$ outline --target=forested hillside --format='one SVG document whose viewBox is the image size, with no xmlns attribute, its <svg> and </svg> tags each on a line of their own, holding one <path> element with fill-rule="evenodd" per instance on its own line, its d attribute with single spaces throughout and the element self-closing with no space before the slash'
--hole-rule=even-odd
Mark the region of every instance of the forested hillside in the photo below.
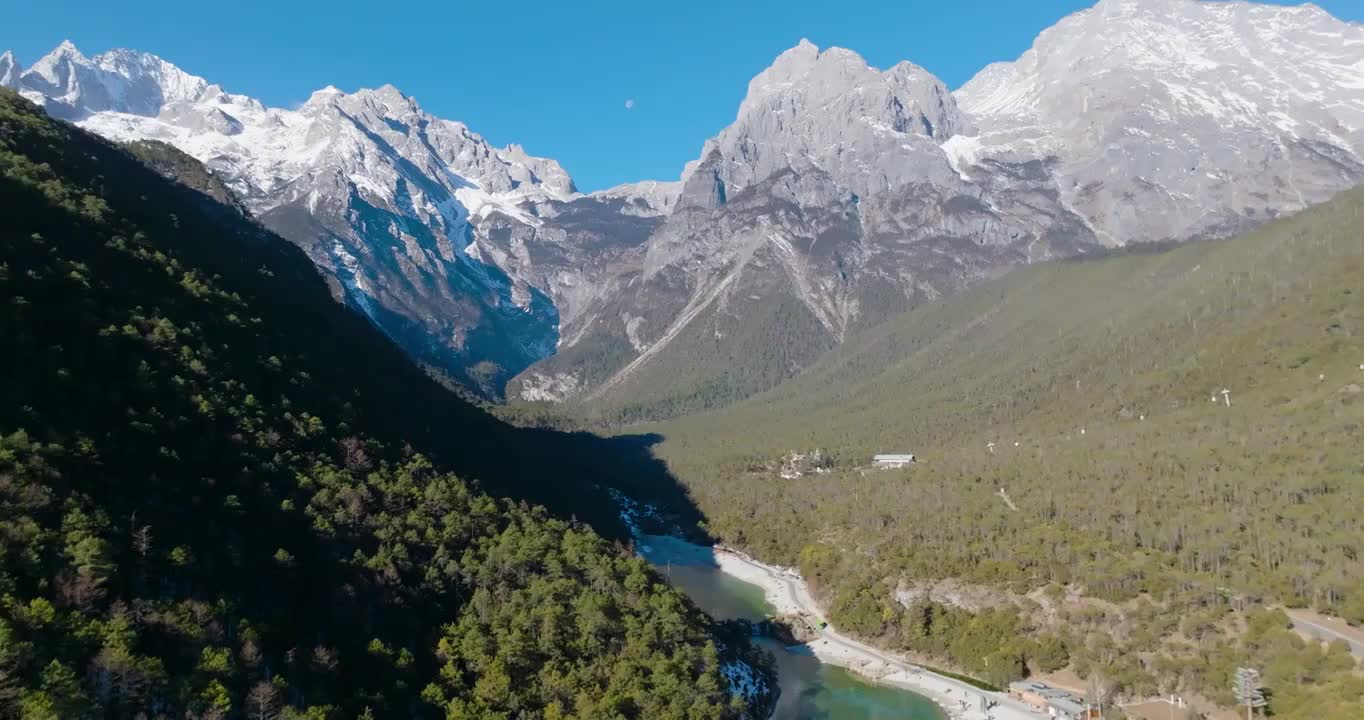
<svg viewBox="0 0 1364 720">
<path fill-rule="evenodd" d="M 302 252 L 196 190 L 168 182 L 123 150 L 50 118 L 9 91 L 0 90 L 0 546 L 0 718 L 178 717 L 727 718 L 745 712 L 723 676 L 738 661 L 763 666 L 744 640 L 716 625 L 636 559 L 580 521 L 590 519 L 609 534 L 619 531 L 603 484 L 632 477 L 668 493 L 657 466 L 641 462 L 648 438 L 612 440 L 508 428 L 440 389 L 363 320 L 334 301 Z M 182 160 L 143 146 L 137 153 L 168 173 Z"/>
<path fill-rule="evenodd" d="M 1237 238 L 1162 251 L 1078 259 L 1022 269 L 947 301 L 918 308 L 837 350 L 805 375 L 733 408 L 648 427 L 666 437 L 658 452 L 689 487 L 717 537 L 775 561 L 798 563 L 820 587 L 836 621 L 867 636 L 934 654 L 996 681 L 1069 663 L 1083 674 L 1102 672 L 1128 693 L 1199 692 L 1229 703 L 1227 672 L 1238 662 L 1278 667 L 1273 708 L 1283 717 L 1358 717 L 1364 710 L 1353 662 L 1338 648 L 1324 666 L 1294 654 L 1310 650 L 1287 632 L 1282 614 L 1254 621 L 1277 639 L 1254 645 L 1243 610 L 1272 605 L 1309 606 L 1364 624 L 1364 391 L 1364 191 L 1359 190 Z M 974 614 L 925 600 L 923 589 L 948 578 L 1008 612 Z M 903 470 L 873 470 L 870 457 L 876 452 L 914 452 L 920 463 Z M 797 456 L 819 448 L 833 459 L 819 467 Z M 1041 642 L 1000 642 L 1022 636 Z"/>
</svg>

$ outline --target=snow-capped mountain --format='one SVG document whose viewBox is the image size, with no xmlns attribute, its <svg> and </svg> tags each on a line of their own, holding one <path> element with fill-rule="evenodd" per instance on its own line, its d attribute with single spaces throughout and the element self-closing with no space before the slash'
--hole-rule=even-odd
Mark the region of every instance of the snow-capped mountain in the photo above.
<svg viewBox="0 0 1364 720">
<path fill-rule="evenodd" d="M 700 158 L 705 159 L 713 150 L 726 159 L 720 171 L 729 193 L 734 193 L 794 164 L 807 163 L 828 173 L 840 185 L 864 197 L 910 182 L 949 180 L 954 173 L 937 145 L 970 126 L 947 87 L 924 69 L 904 61 L 883 72 L 871 67 L 857 53 L 837 47 L 822 51 L 805 39 L 797 45 L 779 56 L 771 66 L 752 79 L 735 121 L 706 143 Z"/>
<path fill-rule="evenodd" d="M 1104 0 L 1046 29 L 1019 60 L 988 66 L 957 92 L 909 61 L 878 70 L 849 50 L 798 43 L 752 80 L 733 123 L 709 140 L 677 181 L 633 183 L 581 196 L 561 166 L 512 146 L 498 149 L 460 123 L 433 117 L 392 86 L 349 93 L 326 87 L 297 109 L 272 108 L 222 89 L 146 53 L 116 50 L 88 59 L 67 42 L 28 69 L 0 55 L 0 80 L 61 116 L 114 139 L 163 139 L 200 160 L 234 189 L 261 220 L 307 250 L 343 299 L 361 309 L 419 360 L 493 397 L 513 375 L 508 395 L 537 401 L 583 397 L 683 409 L 745 395 L 791 376 L 849 335 L 896 313 L 1020 264 L 1138 242 L 1224 235 L 1303 207 L 1364 181 L 1364 25 L 1339 21 L 1318 8 L 1200 0 Z"/>
<path fill-rule="evenodd" d="M 664 223 L 605 280 L 607 301 L 565 323 L 560 352 L 534 366 L 515 381 L 508 394 L 528 399 L 559 399 L 574 395 L 687 404 L 694 393 L 721 400 L 763 389 L 795 373 L 854 331 L 870 327 L 894 313 L 959 288 L 999 268 L 1075 252 L 1098 243 L 1084 221 L 1058 202 L 1045 167 L 998 161 L 990 178 L 971 179 L 957 170 L 943 144 L 972 125 L 941 81 L 910 62 L 879 71 L 849 49 L 822 50 L 803 40 L 752 80 L 734 122 L 705 144 L 702 157 L 685 169 L 680 190 Z M 669 397 L 649 397 L 662 387 Z"/>
<path fill-rule="evenodd" d="M 667 220 L 617 277 L 615 298 L 567 327 L 560 350 L 515 380 L 512 392 L 537 399 L 576 394 L 675 408 L 753 392 L 794 373 L 852 330 L 1016 264 L 1131 243 L 1227 234 L 1323 200 L 1364 180 L 1364 26 L 1337 20 L 1315 6 L 1292 7 L 1194 0 L 1105 0 L 1045 31 L 1019 61 L 991 65 L 954 94 L 924 69 L 904 62 L 882 72 L 851 51 L 799 43 L 752 80 L 734 123 L 706 143 L 701 156 L 684 171 L 682 189 Z M 649 397 L 661 385 L 667 396 Z"/>
<path fill-rule="evenodd" d="M 98 112 L 116 112 L 137 115 L 155 115 L 165 106 L 192 102 L 204 93 L 209 84 L 202 79 L 188 74 L 152 55 L 123 50 L 110 51 L 92 59 L 85 57 L 70 41 L 66 41 L 19 75 L 18 85 L 25 95 L 42 103 L 50 114 L 67 119 L 81 118 Z"/>
<path fill-rule="evenodd" d="M 554 350 L 558 337 L 559 311 L 545 290 L 549 283 L 542 272 L 530 281 L 536 254 L 516 243 L 504 248 L 479 228 L 518 226 L 531 230 L 542 224 L 537 210 L 581 200 L 568 174 L 555 161 L 531 156 L 518 146 L 495 148 L 463 124 L 433 117 L 392 86 L 346 93 L 331 87 L 316 92 L 298 109 L 271 108 L 250 97 L 229 93 L 150 54 L 118 49 L 88 58 L 67 41 L 25 70 L 7 53 L 0 65 L 6 83 L 58 116 L 115 140 L 161 139 L 194 156 L 227 182 L 263 222 L 302 247 L 334 282 L 339 295 L 366 313 L 421 361 L 493 396 L 504 380 Z"/>
<path fill-rule="evenodd" d="M 982 131 L 947 145 L 964 165 L 981 158 L 1034 159 L 1057 158 L 1056 187 L 1067 205 L 1083 215 L 1102 238 L 1114 244 L 1231 232 L 1322 200 L 1364 178 L 1364 25 L 1340 21 L 1312 4 L 1290 7 L 1239 2 L 1203 2 L 1196 0 L 1103 0 L 1094 7 L 1070 16 L 1042 33 L 1018 61 L 989 65 L 955 94 L 958 102 Z"/>
<path fill-rule="evenodd" d="M 672 208 L 681 190 L 682 185 L 681 181 L 658 181 L 651 180 L 634 183 L 629 183 L 590 193 L 593 198 L 624 200 L 633 212 L 637 212 L 641 214 L 658 216 L 667 214 Z"/>
<path fill-rule="evenodd" d="M 18 86 L 19 76 L 22 70 L 12 52 L 7 51 L 0 55 L 0 87 L 15 88 Z"/>
</svg>

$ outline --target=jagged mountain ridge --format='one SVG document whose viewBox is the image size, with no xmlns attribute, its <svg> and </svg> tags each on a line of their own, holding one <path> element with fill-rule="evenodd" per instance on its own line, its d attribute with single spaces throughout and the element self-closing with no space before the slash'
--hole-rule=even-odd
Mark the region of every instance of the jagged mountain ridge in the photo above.
<svg viewBox="0 0 1364 720">
<path fill-rule="evenodd" d="M 0 57 L 0 86 L 13 88 L 17 86 L 19 74 L 22 70 L 12 52 L 6 50 Z"/>
<path fill-rule="evenodd" d="M 345 299 L 365 311 L 416 358 L 495 398 L 510 377 L 509 397 L 627 403 L 642 395 L 678 407 L 742 396 L 796 373 L 851 332 L 1020 264 L 1134 242 L 1223 235 L 1322 200 L 1364 178 L 1364 29 L 1316 9 L 1193 0 L 1104 0 L 1046 30 L 1019 60 L 990 66 L 956 92 L 911 62 L 879 71 L 852 51 L 800 42 L 754 79 L 733 123 L 709 141 L 677 182 L 641 182 L 580 196 L 561 167 L 513 148 L 495 149 L 463 125 L 433 118 L 391 86 L 349 94 L 326 88 L 296 111 L 281 111 L 226 93 L 151 56 L 118 50 L 87 60 L 66 44 L 25 72 L 8 55 L 0 61 L 0 76 L 60 114 L 116 139 L 163 138 L 205 162 L 232 184 L 264 222 L 306 249 Z"/>
<path fill-rule="evenodd" d="M 426 718 L 466 715 L 472 686 L 490 666 L 519 665 L 518 692 L 470 711 L 508 715 L 561 702 L 580 717 L 611 715 L 626 695 L 639 716 L 763 717 L 773 679 L 759 653 L 744 657 L 747 633 L 723 631 L 608 538 L 629 538 L 616 498 L 678 511 L 678 528 L 693 524 L 687 502 L 647 452 L 648 437 L 626 440 L 509 427 L 434 383 L 361 316 L 333 302 L 321 277 L 301 250 L 222 203 L 201 164 L 168 146 L 143 143 L 122 148 L 50 117 L 6 88 L 0 93 L 0 337 L 0 532 L 5 538 L 0 580 L 10 601 L 0 604 L 0 716 L 63 718 L 236 715 L 251 707 L 270 717 L 364 716 Z M 486 641 L 545 627 L 531 609 L 565 607 L 587 595 L 610 604 L 616 624 L 594 633 L 590 648 L 575 639 L 517 647 L 516 655 L 487 649 Z M 499 617 L 472 621 L 474 576 L 498 593 Z M 210 684 L 199 672 L 205 651 L 226 657 Z M 54 608 L 43 623 L 30 623 L 14 610 L 19 606 Z M 662 684 L 711 688 L 680 698 L 654 691 Z M 117 628 L 118 660 L 100 638 L 109 622 Z M 518 573 L 482 564 L 517 556 Z M 317 646 L 327 663 L 293 663 Z M 70 553 L 76 543 L 94 553 L 94 567 Z M 748 713 L 732 701 L 731 688 L 753 702 Z M 478 647 L 479 656 L 447 652 L 447 646 Z M 550 624 L 568 629 L 574 619 L 559 612 Z M 575 683 L 564 697 L 566 668 Z"/>
<path fill-rule="evenodd" d="M 1291 7 L 1191 0 L 1106 0 L 1045 30 L 1020 61 L 991 65 L 954 94 L 928 72 L 906 62 L 879 72 L 848 49 L 819 50 L 804 40 L 753 80 L 735 122 L 707 143 L 699 160 L 689 165 L 673 212 L 643 250 L 644 259 L 622 283 L 624 296 L 566 332 L 559 352 L 515 380 L 511 392 L 531 400 L 580 395 L 629 417 L 648 416 L 650 402 L 665 414 L 707 405 L 717 396 L 740 397 L 794 374 L 850 332 L 923 300 L 949 293 L 1012 266 L 1101 247 L 1226 235 L 1326 199 L 1364 180 L 1364 25 L 1339 21 L 1314 6 Z M 792 182 L 783 175 L 827 178 L 822 196 L 805 193 L 794 216 L 773 211 Z M 848 199 L 853 210 L 836 243 L 814 241 L 832 220 L 826 212 Z M 768 337 L 756 345 L 733 337 L 739 332 Z M 620 362 L 602 367 L 603 346 Z"/>
<path fill-rule="evenodd" d="M 843 48 L 822 51 L 804 40 L 752 81 L 736 122 L 707 144 L 702 159 L 688 168 L 677 200 L 665 222 L 615 273 L 612 301 L 566 327 L 560 351 L 514 382 L 510 394 L 537 401 L 585 391 L 592 399 L 614 396 L 634 402 L 661 387 L 672 394 L 739 397 L 792 375 L 849 334 L 919 302 L 952 292 L 997 268 L 1077 251 L 1096 242 L 1083 223 L 1036 186 L 1034 167 L 999 165 L 1008 183 L 972 183 L 955 170 L 940 143 L 970 125 L 943 84 L 927 72 L 906 62 L 882 72 Z M 653 400 L 687 409 L 691 401 L 659 395 Z M 600 362 L 603 348 L 611 349 L 618 365 Z"/>
<path fill-rule="evenodd" d="M 67 41 L 26 70 L 5 54 L 4 81 L 54 115 L 115 140 L 164 140 L 198 159 L 225 180 L 263 222 L 303 248 L 330 279 L 337 297 L 359 308 L 418 360 L 489 396 L 496 396 L 506 378 L 555 349 L 561 313 L 571 313 L 573 302 L 555 301 L 546 292 L 560 284 L 569 289 L 597 262 L 579 263 L 578 249 L 602 238 L 565 240 L 591 226 L 594 211 L 623 216 L 619 226 L 648 226 L 657 212 L 632 196 L 588 199 L 577 192 L 568 174 L 555 161 L 531 156 L 518 146 L 496 148 L 462 124 L 431 116 L 393 86 L 347 93 L 331 87 L 318 91 L 296 110 L 270 108 L 247 96 L 231 94 L 152 55 L 117 49 L 90 58 Z M 541 215 L 565 217 L 553 231 L 543 232 Z M 638 208 L 638 219 L 614 210 Z"/>
<path fill-rule="evenodd" d="M 1324 201 L 1364 175 L 1364 25 L 1340 21 L 1314 5 L 1288 6 L 1185 0 L 1103 0 L 1093 8 L 1071 15 L 1039 35 L 1032 48 L 1016 61 L 988 66 L 954 94 L 982 130 L 977 136 L 949 142 L 949 149 L 964 166 L 976 158 L 1059 158 L 1055 185 L 1067 204 L 1086 217 L 1099 235 L 1114 244 L 1231 234 L 1275 215 Z"/>
<path fill-rule="evenodd" d="M 751 81 L 735 121 L 703 147 L 702 160 L 717 151 L 726 161 L 720 172 L 730 192 L 737 192 L 797 163 L 806 162 L 829 173 L 839 184 L 864 197 L 912 181 L 946 182 L 954 172 L 935 150 L 941 141 L 969 128 L 970 122 L 941 80 L 906 60 L 883 72 L 874 68 L 853 51 L 835 47 L 822 51 L 807 40 L 802 40 Z"/>
</svg>

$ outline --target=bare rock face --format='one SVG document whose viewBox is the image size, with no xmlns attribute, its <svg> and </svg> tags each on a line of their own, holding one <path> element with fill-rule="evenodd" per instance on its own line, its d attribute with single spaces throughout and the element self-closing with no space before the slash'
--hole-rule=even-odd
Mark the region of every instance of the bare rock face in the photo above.
<svg viewBox="0 0 1364 720">
<path fill-rule="evenodd" d="M 1289 7 L 1238 2 L 1203 2 L 1196 0 L 1105 0 L 1046 29 L 1019 60 L 988 66 L 955 94 L 981 132 L 948 145 L 969 175 L 990 171 L 976 164 L 983 159 L 1011 161 L 1054 158 L 1054 186 L 1064 204 L 1079 213 L 1108 245 L 1227 234 L 1324 200 L 1364 178 L 1364 25 L 1343 22 L 1312 5 Z"/>
<path fill-rule="evenodd" d="M 1017 61 L 989 66 L 956 92 L 911 62 L 877 70 L 851 51 L 799 42 L 753 79 L 732 123 L 710 140 L 675 182 L 638 182 L 582 196 L 563 167 L 514 145 L 496 149 L 462 123 L 436 118 L 392 86 L 349 93 L 326 87 L 297 109 L 269 108 L 144 53 L 117 49 L 88 59 L 67 42 L 25 70 L 11 54 L 0 55 L 0 85 L 15 88 L 53 114 L 117 140 L 163 140 L 202 162 L 266 224 L 305 249 L 345 301 L 365 313 L 417 360 L 487 396 L 543 401 L 584 400 L 619 407 L 626 417 L 649 417 L 719 404 L 757 392 L 799 372 L 848 336 L 892 315 L 1021 264 L 1136 243 L 1228 234 L 1323 200 L 1364 180 L 1364 25 L 1339 21 L 1318 8 L 1193 0 L 1105 0 L 1046 29 Z"/>
<path fill-rule="evenodd" d="M 649 180 L 636 183 L 629 183 L 591 193 L 591 197 L 604 200 L 620 200 L 624 203 L 621 209 L 624 214 L 647 216 L 658 216 L 665 215 L 673 209 L 682 187 L 681 181 L 666 182 Z"/>
<path fill-rule="evenodd" d="M 566 394 L 621 405 L 652 403 L 661 415 L 748 395 L 794 374 L 852 331 L 1016 265 L 1133 243 L 1225 235 L 1320 201 L 1364 179 L 1364 26 L 1337 20 L 1318 8 L 1191 0 L 1105 0 L 1045 31 L 1018 61 L 989 66 L 954 94 L 923 69 L 905 62 L 881 72 L 847 49 L 819 50 L 804 40 L 752 80 L 734 123 L 706 143 L 700 158 L 685 169 L 678 201 L 620 284 L 623 294 L 582 315 L 557 355 L 532 366 L 524 378 L 556 377 Z"/>
<path fill-rule="evenodd" d="M 0 55 L 0 87 L 5 87 L 13 89 L 18 87 L 19 79 L 22 69 L 12 52 L 7 51 Z"/>
<path fill-rule="evenodd" d="M 822 637 L 820 622 L 812 616 L 802 613 L 787 613 L 763 622 L 761 629 L 764 634 L 777 640 L 787 646 L 812 642 Z"/>
<path fill-rule="evenodd" d="M 942 82 L 907 62 L 881 72 L 853 53 L 837 48 L 822 52 L 804 40 L 753 80 L 735 122 L 706 144 L 701 158 L 686 169 L 674 208 L 635 256 L 638 263 L 620 266 L 610 299 L 567 323 L 559 353 L 534 366 L 511 386 L 513 396 L 543 400 L 550 385 L 587 398 L 624 402 L 643 398 L 681 411 L 751 394 L 799 372 L 851 332 L 874 325 L 894 313 L 958 289 L 1004 267 L 1071 253 L 1099 244 L 1083 220 L 1059 203 L 1047 163 L 994 161 L 990 173 L 974 177 L 960 171 L 942 144 L 972 126 Z M 668 387 L 670 395 L 650 395 L 656 387 Z"/>
<path fill-rule="evenodd" d="M 67 42 L 24 71 L 8 53 L 0 61 L 0 79 L 57 116 L 119 141 L 152 140 L 173 145 L 206 165 L 264 223 L 303 248 L 348 303 L 364 313 L 422 363 L 484 395 L 497 398 L 507 378 L 554 351 L 558 339 L 559 307 L 546 290 L 573 277 L 560 278 L 555 262 L 571 277 L 582 263 L 565 239 L 579 231 L 570 226 L 542 234 L 536 207 L 572 204 L 605 208 L 615 201 L 582 198 L 566 172 L 554 161 L 531 156 L 518 146 L 495 148 L 462 124 L 430 116 L 412 99 L 391 86 L 347 94 L 332 87 L 316 92 L 297 110 L 269 108 L 250 97 L 231 94 L 152 55 L 121 49 L 88 58 Z M 569 214 L 575 217 L 592 214 L 584 206 Z"/>
<path fill-rule="evenodd" d="M 799 162 L 824 170 L 842 186 L 864 197 L 908 183 L 945 181 L 954 174 L 937 145 L 969 125 L 944 83 L 923 69 L 905 61 L 884 72 L 871 67 L 855 52 L 835 47 L 822 51 L 804 39 L 795 47 L 785 52 L 751 82 L 735 122 L 706 144 L 702 163 L 715 151 L 726 161 L 719 166 L 720 176 L 733 194 Z"/>
</svg>

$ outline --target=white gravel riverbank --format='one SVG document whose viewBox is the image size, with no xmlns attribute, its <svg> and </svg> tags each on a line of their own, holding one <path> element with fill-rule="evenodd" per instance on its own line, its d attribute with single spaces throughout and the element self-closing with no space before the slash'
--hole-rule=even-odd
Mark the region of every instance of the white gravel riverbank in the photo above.
<svg viewBox="0 0 1364 720">
<path fill-rule="evenodd" d="M 1001 693 L 985 692 L 960 681 L 925 670 L 909 661 L 841 634 L 829 624 L 819 638 L 805 645 L 821 662 L 845 668 L 881 683 L 905 688 L 933 700 L 955 720 L 1040 720 L 1048 717 Z M 743 554 L 722 548 L 707 548 L 671 538 L 650 537 L 645 540 L 649 545 L 647 552 L 655 562 L 670 561 L 682 564 L 713 563 L 726 575 L 762 588 L 768 602 L 778 614 L 799 613 L 828 622 L 799 574 L 792 569 L 768 565 Z"/>
</svg>

